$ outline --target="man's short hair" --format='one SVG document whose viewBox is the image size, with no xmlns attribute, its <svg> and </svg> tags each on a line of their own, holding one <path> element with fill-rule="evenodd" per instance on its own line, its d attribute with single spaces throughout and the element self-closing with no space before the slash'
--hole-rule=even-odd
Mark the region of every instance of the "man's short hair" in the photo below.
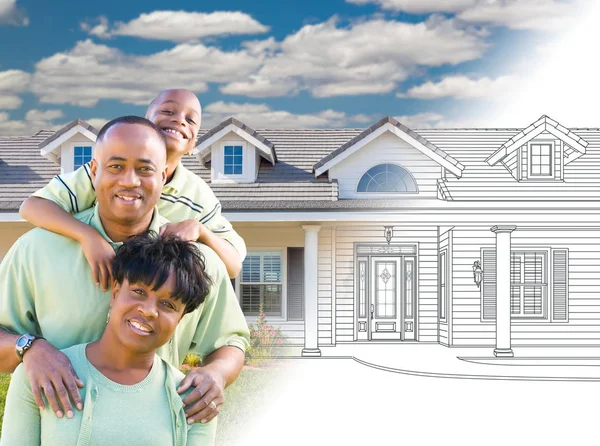
<svg viewBox="0 0 600 446">
<path fill-rule="evenodd" d="M 184 314 L 194 311 L 204 300 L 208 293 L 211 280 L 205 272 L 205 265 L 204 256 L 196 245 L 182 240 L 172 235 L 160 236 L 152 231 L 129 237 L 117 251 L 116 258 L 113 264 L 113 277 L 121 285 L 125 279 L 130 283 L 136 283 L 151 286 L 153 291 L 158 290 L 168 279 L 171 274 L 175 274 L 175 289 L 172 297 L 182 302 L 185 306 Z"/>
<path fill-rule="evenodd" d="M 97 135 L 96 142 L 97 143 L 101 142 L 105 136 L 106 133 L 110 128 L 120 124 L 140 124 L 153 129 L 158 136 L 161 141 L 165 142 L 164 136 L 159 128 L 153 123 L 149 120 L 143 117 L 129 115 L 116 118 L 106 123 L 100 130 Z"/>
</svg>

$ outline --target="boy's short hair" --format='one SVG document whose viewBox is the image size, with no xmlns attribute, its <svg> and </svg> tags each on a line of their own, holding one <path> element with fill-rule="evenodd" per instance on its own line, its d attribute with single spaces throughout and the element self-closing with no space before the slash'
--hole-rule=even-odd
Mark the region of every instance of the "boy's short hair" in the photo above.
<svg viewBox="0 0 600 446">
<path fill-rule="evenodd" d="M 114 119 L 106 123 L 100 130 L 97 135 L 96 142 L 97 143 L 101 142 L 104 138 L 107 131 L 111 128 L 117 125 L 122 124 L 140 124 L 153 129 L 161 141 L 165 142 L 165 138 L 160 129 L 152 122 L 146 118 L 132 115 L 122 116 Z"/>
<path fill-rule="evenodd" d="M 198 247 L 191 242 L 187 242 L 171 235 L 159 236 L 153 231 L 129 237 L 118 249 L 112 270 L 114 279 L 121 285 L 126 279 L 129 283 L 139 283 L 152 287 L 153 292 L 158 290 L 168 279 L 171 274 L 175 274 L 175 287 L 173 298 L 181 301 L 185 306 L 184 314 L 194 311 L 204 300 L 208 293 L 211 280 L 206 273 L 204 257 Z"/>
</svg>

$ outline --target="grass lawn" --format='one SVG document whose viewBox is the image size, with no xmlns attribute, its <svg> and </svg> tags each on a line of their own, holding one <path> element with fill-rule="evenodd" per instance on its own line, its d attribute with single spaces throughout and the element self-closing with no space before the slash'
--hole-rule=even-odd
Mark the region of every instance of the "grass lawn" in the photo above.
<svg viewBox="0 0 600 446">
<path fill-rule="evenodd" d="M 219 422 L 216 444 L 222 446 L 240 443 L 245 428 L 250 421 L 249 415 L 253 413 L 256 406 L 268 400 L 267 396 L 280 375 L 280 371 L 277 367 L 255 368 L 245 367 L 236 381 L 225 390 L 226 401 L 218 418 Z M 0 430 L 2 426 L 6 396 L 11 375 L 0 374 Z"/>
</svg>

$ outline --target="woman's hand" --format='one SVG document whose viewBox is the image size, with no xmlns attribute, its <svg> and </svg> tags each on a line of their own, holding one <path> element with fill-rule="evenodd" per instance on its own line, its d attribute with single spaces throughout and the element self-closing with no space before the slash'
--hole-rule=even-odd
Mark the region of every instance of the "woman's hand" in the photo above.
<svg viewBox="0 0 600 446">
<path fill-rule="evenodd" d="M 84 385 L 73 369 L 71 363 L 65 354 L 57 350 L 54 346 L 44 339 L 36 339 L 31 346 L 25 353 L 23 357 L 24 368 L 29 380 L 34 398 L 37 405 L 40 409 L 44 409 L 45 405 L 42 396 L 42 390 L 51 408 L 58 418 L 62 418 L 65 414 L 69 418 L 73 418 L 71 399 L 78 410 L 83 410 L 83 405 L 79 390 Z"/>
<path fill-rule="evenodd" d="M 205 423 L 211 420 L 217 416 L 224 401 L 224 392 L 225 382 L 223 377 L 219 373 L 202 368 L 198 368 L 189 372 L 180 384 L 177 390 L 180 395 L 192 387 L 196 387 L 183 400 L 188 425 L 198 421 Z"/>
<path fill-rule="evenodd" d="M 171 223 L 167 223 L 160 228 L 159 235 L 169 234 L 176 236 L 182 240 L 190 242 L 200 241 L 202 235 L 206 230 L 203 224 L 193 219 L 189 219 L 181 222 Z"/>
<path fill-rule="evenodd" d="M 115 258 L 115 252 L 112 247 L 97 231 L 93 230 L 88 233 L 80 242 L 84 254 L 92 270 L 92 275 L 94 283 L 101 286 L 104 292 L 108 290 L 112 282 L 112 264 Z"/>
</svg>

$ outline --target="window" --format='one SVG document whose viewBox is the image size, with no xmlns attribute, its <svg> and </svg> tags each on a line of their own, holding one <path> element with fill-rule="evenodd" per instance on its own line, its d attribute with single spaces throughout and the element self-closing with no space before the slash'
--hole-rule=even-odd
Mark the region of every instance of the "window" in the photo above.
<svg viewBox="0 0 600 446">
<path fill-rule="evenodd" d="M 92 157 L 92 146 L 74 146 L 74 170 L 75 170 L 87 163 L 91 161 Z"/>
<path fill-rule="evenodd" d="M 511 319 L 537 320 L 558 322 L 568 320 L 568 250 L 563 248 L 557 249 L 544 249 L 540 248 L 522 249 L 511 250 L 510 271 L 511 280 L 510 295 Z M 482 249 L 483 268 L 482 299 L 482 320 L 494 320 L 496 316 L 496 260 L 495 249 Z M 550 287 L 550 277 L 552 277 L 552 287 Z"/>
<path fill-rule="evenodd" d="M 368 170 L 361 178 L 357 187 L 357 192 L 370 193 L 417 193 L 417 187 L 412 175 L 406 170 L 398 165 L 390 164 L 380 164 Z"/>
<path fill-rule="evenodd" d="M 442 250 L 439 255 L 440 275 L 440 319 L 445 321 L 446 319 L 447 286 L 446 288 L 447 275 L 446 250 Z"/>
<path fill-rule="evenodd" d="M 548 289 L 546 264 L 547 264 L 547 251 L 511 251 L 511 317 L 527 317 L 546 318 L 547 296 L 547 289 Z"/>
<path fill-rule="evenodd" d="M 226 145 L 224 148 L 224 174 L 229 175 L 243 175 L 243 146 Z"/>
<path fill-rule="evenodd" d="M 268 316 L 282 316 L 282 291 L 283 286 L 282 269 L 282 256 L 281 252 L 254 252 L 247 255 L 243 263 L 240 279 L 240 298 L 242 310 L 246 316 L 254 316 L 259 314 L 261 304 L 263 313 Z"/>
<path fill-rule="evenodd" d="M 553 144 L 549 143 L 541 144 L 537 143 L 535 144 L 530 144 L 530 158 L 529 162 L 530 166 L 530 175 L 533 177 L 553 177 Z"/>
</svg>

